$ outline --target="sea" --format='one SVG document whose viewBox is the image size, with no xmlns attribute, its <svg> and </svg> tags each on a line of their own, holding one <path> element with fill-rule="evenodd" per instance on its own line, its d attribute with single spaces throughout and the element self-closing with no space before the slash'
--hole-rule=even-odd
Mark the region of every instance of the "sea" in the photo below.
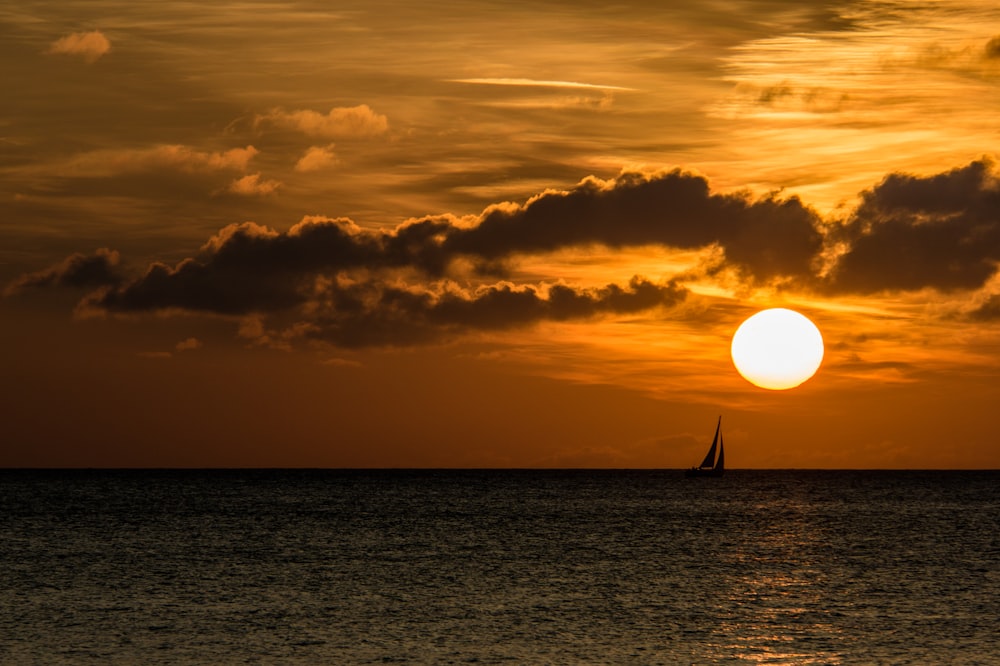
<svg viewBox="0 0 1000 666">
<path fill-rule="evenodd" d="M 1000 664 L 1000 471 L 849 471 L 731 470 L 721 479 L 685 479 L 681 470 L 1 470 L 0 483 L 0 664 Z"/>
</svg>

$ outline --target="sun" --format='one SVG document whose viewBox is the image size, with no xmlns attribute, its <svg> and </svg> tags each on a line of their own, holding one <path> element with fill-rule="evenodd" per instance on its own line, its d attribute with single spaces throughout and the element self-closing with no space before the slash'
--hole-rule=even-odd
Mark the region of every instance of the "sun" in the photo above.
<svg viewBox="0 0 1000 666">
<path fill-rule="evenodd" d="M 746 319 L 739 327 L 733 337 L 731 348 L 732 359 L 739 373 L 752 384 L 769 390 L 784 390 L 798 386 L 814 375 L 822 362 L 824 351 L 822 335 L 814 323 L 802 314 L 789 309 L 775 308 L 761 311 Z"/>
</svg>

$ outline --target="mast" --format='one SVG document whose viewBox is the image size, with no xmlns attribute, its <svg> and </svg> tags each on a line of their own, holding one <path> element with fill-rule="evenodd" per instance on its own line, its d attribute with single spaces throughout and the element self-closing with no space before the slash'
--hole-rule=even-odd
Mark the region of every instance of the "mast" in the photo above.
<svg viewBox="0 0 1000 666">
<path fill-rule="evenodd" d="M 710 468 L 714 467 L 715 461 L 716 450 L 719 443 L 721 423 L 721 416 L 720 414 L 712 444 L 702 463 L 699 466 L 699 468 Z"/>
</svg>

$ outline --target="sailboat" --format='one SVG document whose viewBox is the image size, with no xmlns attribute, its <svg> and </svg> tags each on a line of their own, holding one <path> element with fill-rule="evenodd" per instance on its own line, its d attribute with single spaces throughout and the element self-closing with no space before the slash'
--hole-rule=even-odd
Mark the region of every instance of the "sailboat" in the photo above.
<svg viewBox="0 0 1000 666">
<path fill-rule="evenodd" d="M 711 446 L 705 457 L 699 466 L 691 468 L 685 471 L 686 478 L 709 477 L 721 477 L 724 472 L 724 452 L 723 439 L 721 433 L 721 416 L 720 416 Z M 716 452 L 718 448 L 718 456 L 716 459 Z"/>
</svg>

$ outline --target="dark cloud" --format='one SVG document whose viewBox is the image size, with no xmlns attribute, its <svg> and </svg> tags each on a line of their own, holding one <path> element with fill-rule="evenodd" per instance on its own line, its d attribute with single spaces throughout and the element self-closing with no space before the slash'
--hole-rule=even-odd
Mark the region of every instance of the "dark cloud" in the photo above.
<svg viewBox="0 0 1000 666">
<path fill-rule="evenodd" d="M 491 330 L 530 325 L 541 320 L 562 320 L 641 311 L 678 302 L 685 292 L 678 282 L 660 286 L 638 278 L 624 286 L 611 284 L 601 289 L 496 282 L 505 265 L 515 265 L 519 256 L 593 245 L 615 248 L 657 245 L 669 249 L 718 248 L 722 263 L 704 270 L 732 269 L 748 284 L 780 284 L 832 294 L 924 289 L 952 290 L 981 288 L 1000 264 L 1000 190 L 992 162 L 985 158 L 931 177 L 893 173 L 862 195 L 859 205 L 844 221 L 825 221 L 796 198 L 712 193 L 705 178 L 678 170 L 654 174 L 626 173 L 609 182 L 590 177 L 568 192 L 545 192 L 522 204 L 495 204 L 473 220 L 446 215 L 422 217 L 390 230 L 363 229 L 348 219 L 309 217 L 283 233 L 252 223 L 229 225 L 210 238 L 197 254 L 171 266 L 155 262 L 141 275 L 123 279 L 116 253 L 103 249 L 91 256 L 75 255 L 48 269 L 22 276 L 8 287 L 8 294 L 31 286 L 101 286 L 84 300 L 86 307 L 120 314 L 177 310 L 226 315 L 278 315 L 275 319 L 300 321 L 294 335 L 322 337 L 346 346 L 417 343 L 466 330 Z M 841 250 L 834 267 L 823 278 L 817 274 L 818 258 L 835 246 Z M 991 317 L 995 307 L 988 303 L 976 317 Z"/>
<path fill-rule="evenodd" d="M 781 276 L 806 276 L 823 242 L 818 215 L 795 198 L 779 199 L 773 196 L 754 201 L 742 194 L 712 194 L 705 178 L 678 170 L 653 176 L 628 172 L 609 184 L 588 178 L 571 191 L 543 194 L 518 207 L 497 207 L 486 212 L 478 225 L 453 231 L 441 243 L 445 255 L 464 254 L 493 259 L 517 253 L 545 252 L 575 245 L 600 244 L 613 248 L 653 244 L 682 249 L 696 249 L 716 244 L 724 249 L 727 263 L 744 271 L 750 277 L 762 281 Z"/>
<path fill-rule="evenodd" d="M 840 259 L 826 286 L 836 292 L 869 293 L 888 290 L 915 290 L 928 287 L 943 290 L 980 288 L 995 271 L 1000 257 L 1000 192 L 991 160 L 982 159 L 948 172 L 926 177 L 892 173 L 874 188 L 863 194 L 862 201 L 842 230 L 848 249 Z"/>
<path fill-rule="evenodd" d="M 984 51 L 986 57 L 990 59 L 1000 59 L 1000 35 L 989 40 L 986 45 Z"/>
<path fill-rule="evenodd" d="M 153 263 L 144 275 L 117 288 L 95 294 L 86 302 L 89 307 L 118 312 L 137 312 L 176 309 L 233 315 L 254 312 L 272 312 L 300 306 L 310 298 L 308 288 L 312 279 L 323 272 L 368 265 L 386 264 L 379 234 L 364 232 L 347 220 L 309 219 L 281 234 L 252 223 L 230 225 L 222 230 L 205 244 L 199 257 L 186 259 L 172 267 L 161 263 Z"/>
<path fill-rule="evenodd" d="M 93 293 L 85 302 L 85 306 L 116 312 L 140 312 L 175 309 L 223 314 L 240 314 L 255 311 L 265 312 L 285 309 L 304 303 L 305 296 L 298 287 L 299 280 L 285 279 L 270 279 L 267 274 L 256 275 L 222 270 L 188 259 L 173 267 L 160 263 L 153 263 L 143 276 L 118 288 Z"/>
<path fill-rule="evenodd" d="M 1000 320 L 1000 295 L 993 294 L 971 311 L 967 313 L 967 317 L 975 321 L 995 321 Z"/>
<path fill-rule="evenodd" d="M 490 207 L 474 224 L 461 223 L 450 216 L 426 217 L 387 231 L 364 230 L 349 220 L 312 217 L 282 233 L 251 223 L 228 226 L 207 242 L 200 254 L 172 266 L 154 264 L 140 277 L 90 298 L 87 305 L 120 313 L 176 309 L 229 314 L 276 311 L 300 306 L 310 299 L 309 290 L 317 276 L 353 270 L 416 269 L 431 277 L 445 276 L 456 258 L 469 258 L 485 273 L 496 272 L 500 263 L 518 254 L 547 252 L 575 246 L 601 244 L 614 248 L 654 244 L 673 248 L 696 249 L 718 244 L 724 251 L 727 262 L 750 279 L 764 281 L 781 276 L 809 277 L 809 267 L 823 245 L 816 214 L 796 200 L 767 197 L 753 202 L 748 196 L 712 194 L 705 178 L 679 171 L 650 175 L 628 173 L 609 183 L 589 178 L 569 192 L 547 192 L 520 206 L 512 204 Z"/>
<path fill-rule="evenodd" d="M 547 297 L 542 295 L 536 287 L 507 284 L 493 285 L 479 289 L 470 294 L 459 292 L 448 292 L 434 301 L 421 300 L 421 316 L 438 325 L 455 325 L 480 329 L 495 329 L 542 320 L 565 320 L 586 318 L 602 314 L 624 314 L 640 312 L 659 306 L 673 306 L 685 298 L 688 291 L 674 282 L 658 285 L 636 275 L 630 281 L 626 289 L 614 283 L 595 289 L 580 289 L 560 284 L 549 287 Z"/>
<path fill-rule="evenodd" d="M 119 284 L 124 279 L 119 268 L 120 260 L 119 253 L 102 247 L 90 256 L 76 253 L 57 264 L 41 271 L 25 274 L 8 285 L 5 290 L 5 295 L 9 296 L 28 288 L 56 286 L 61 287 L 84 288 Z"/>
<path fill-rule="evenodd" d="M 673 281 L 659 285 L 636 275 L 625 287 L 613 283 L 601 288 L 576 288 L 559 284 L 545 289 L 539 286 L 502 283 L 465 290 L 454 284 L 423 286 L 390 285 L 375 281 L 360 283 L 331 283 L 324 290 L 310 320 L 296 324 L 298 334 L 305 337 L 319 338 L 344 347 L 361 347 L 391 345 L 408 345 L 440 340 L 470 331 L 492 331 L 519 328 L 545 321 L 562 321 L 641 312 L 658 307 L 674 307 L 686 298 L 688 290 Z M 270 331 L 258 330 L 257 336 L 273 338 L 288 338 Z"/>
</svg>

